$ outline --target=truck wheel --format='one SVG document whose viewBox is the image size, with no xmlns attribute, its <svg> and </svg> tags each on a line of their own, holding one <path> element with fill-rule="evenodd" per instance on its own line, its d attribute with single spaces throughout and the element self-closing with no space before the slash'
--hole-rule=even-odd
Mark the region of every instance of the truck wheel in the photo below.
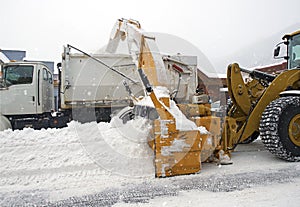
<svg viewBox="0 0 300 207">
<path fill-rule="evenodd" d="M 126 107 L 119 111 L 116 115 L 120 119 L 122 120 L 123 124 L 127 124 L 126 123 L 134 118 L 133 109 L 133 107 L 128 107 L 130 106 Z"/>
<path fill-rule="evenodd" d="M 3 131 L 7 129 L 11 129 L 12 127 L 10 121 L 4 116 L 0 114 L 0 131 Z"/>
<path fill-rule="evenodd" d="M 289 161 L 300 161 L 300 97 L 286 96 L 275 100 L 268 105 L 262 115 L 260 126 L 260 134 L 262 141 L 267 149 L 272 153 L 282 159 Z"/>
</svg>

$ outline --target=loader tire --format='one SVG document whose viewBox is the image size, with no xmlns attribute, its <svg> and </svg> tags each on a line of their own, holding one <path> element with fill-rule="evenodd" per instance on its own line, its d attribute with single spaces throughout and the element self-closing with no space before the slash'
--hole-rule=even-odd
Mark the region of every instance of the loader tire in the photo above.
<svg viewBox="0 0 300 207">
<path fill-rule="evenodd" d="M 296 162 L 296 161 L 300 161 L 300 97 L 292 96 L 288 96 L 286 97 L 282 97 L 275 100 L 268 105 L 262 115 L 260 123 L 260 136 L 264 145 L 271 153 L 284 160 Z"/>
</svg>

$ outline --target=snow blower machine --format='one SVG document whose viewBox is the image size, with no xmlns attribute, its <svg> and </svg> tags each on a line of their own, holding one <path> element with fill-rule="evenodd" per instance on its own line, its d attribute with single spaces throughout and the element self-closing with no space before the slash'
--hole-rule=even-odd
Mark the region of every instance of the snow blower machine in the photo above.
<svg viewBox="0 0 300 207">
<path fill-rule="evenodd" d="M 288 55 L 284 58 L 288 59 L 289 69 L 277 74 L 271 75 L 256 70 L 252 71 L 240 68 L 238 64 L 232 64 L 228 66 L 227 77 L 228 90 L 231 101 L 224 118 L 213 115 L 208 95 L 192 92 L 190 90 L 189 84 L 197 85 L 197 71 L 186 67 L 180 62 L 165 68 L 162 57 L 158 50 L 155 37 L 143 31 L 139 23 L 133 20 L 120 19 L 115 26 L 107 49 L 117 48 L 119 43 L 127 39 L 127 45 L 129 50 L 134 57 L 140 78 L 145 92 L 143 97 L 135 97 L 126 82 L 124 84 L 133 100 L 134 106 L 128 110 L 127 116 L 140 116 L 148 118 L 153 124 L 148 143 L 154 152 L 155 177 L 164 177 L 195 173 L 199 172 L 201 168 L 201 162 L 216 160 L 222 164 L 231 164 L 231 153 L 239 143 L 251 143 L 260 135 L 263 142 L 270 152 L 285 160 L 292 161 L 300 161 L 300 94 L 299 90 L 300 84 L 300 75 L 298 57 L 300 57 L 300 31 L 284 36 L 284 42 L 275 49 L 275 56 L 279 56 L 280 47 L 284 45 L 288 46 Z M 178 80 L 178 87 L 171 94 L 169 85 L 174 80 Z M 244 80 L 241 73 L 247 73 L 250 77 Z M 176 95 L 185 91 L 185 95 L 178 99 Z"/>
</svg>

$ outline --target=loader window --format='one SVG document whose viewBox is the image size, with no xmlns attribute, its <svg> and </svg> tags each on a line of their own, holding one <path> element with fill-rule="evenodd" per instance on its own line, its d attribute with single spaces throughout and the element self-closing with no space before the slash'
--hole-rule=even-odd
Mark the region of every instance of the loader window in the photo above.
<svg viewBox="0 0 300 207">
<path fill-rule="evenodd" d="M 3 78 L 6 84 L 6 86 L 21 84 L 31 84 L 33 79 L 33 66 L 23 65 L 8 65 L 10 66 L 5 66 L 3 69 Z"/>
<path fill-rule="evenodd" d="M 300 68 L 300 35 L 298 35 L 294 36 L 291 40 L 291 45 L 289 53 L 290 59 L 290 68 Z"/>
</svg>

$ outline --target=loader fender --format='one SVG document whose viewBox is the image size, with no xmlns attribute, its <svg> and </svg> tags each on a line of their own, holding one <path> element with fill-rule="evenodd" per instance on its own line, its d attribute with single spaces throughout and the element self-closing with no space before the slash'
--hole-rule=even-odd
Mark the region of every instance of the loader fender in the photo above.
<svg viewBox="0 0 300 207">
<path fill-rule="evenodd" d="M 12 127 L 10 122 L 4 115 L 0 114 L 0 131 L 3 131 L 7 129 L 11 129 Z"/>
<path fill-rule="evenodd" d="M 287 90 L 289 91 L 285 91 L 280 93 L 280 97 L 289 96 L 300 96 L 300 90 Z"/>
</svg>

